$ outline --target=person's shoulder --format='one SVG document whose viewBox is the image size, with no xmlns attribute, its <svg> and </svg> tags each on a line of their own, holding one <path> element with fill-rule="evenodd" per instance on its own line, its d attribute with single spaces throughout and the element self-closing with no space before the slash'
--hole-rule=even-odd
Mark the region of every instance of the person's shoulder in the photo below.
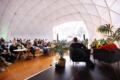
<svg viewBox="0 0 120 80">
<path fill-rule="evenodd" d="M 70 46 L 72 46 L 76 43 L 71 43 Z"/>
<path fill-rule="evenodd" d="M 73 43 L 70 45 L 81 45 L 81 43 Z"/>
<path fill-rule="evenodd" d="M 71 45 L 75 45 L 80 43 L 71 43 Z"/>
<path fill-rule="evenodd" d="M 73 44 L 75 43 L 71 43 L 71 45 Z"/>
<path fill-rule="evenodd" d="M 83 45 L 83 43 L 81 42 L 76 44 Z"/>
</svg>

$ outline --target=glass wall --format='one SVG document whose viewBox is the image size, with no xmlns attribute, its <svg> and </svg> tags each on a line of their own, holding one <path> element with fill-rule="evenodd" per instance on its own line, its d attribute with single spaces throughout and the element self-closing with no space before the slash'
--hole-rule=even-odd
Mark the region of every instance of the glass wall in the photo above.
<svg viewBox="0 0 120 80">
<path fill-rule="evenodd" d="M 61 24 L 54 27 L 53 30 L 53 36 L 55 41 L 57 38 L 57 34 L 60 41 L 61 40 L 65 40 L 69 41 L 73 39 L 73 37 L 77 37 L 81 40 L 83 40 L 83 36 L 84 34 L 87 39 L 88 37 L 88 35 L 86 27 L 83 21 L 73 21 L 75 22 L 70 22 Z"/>
</svg>

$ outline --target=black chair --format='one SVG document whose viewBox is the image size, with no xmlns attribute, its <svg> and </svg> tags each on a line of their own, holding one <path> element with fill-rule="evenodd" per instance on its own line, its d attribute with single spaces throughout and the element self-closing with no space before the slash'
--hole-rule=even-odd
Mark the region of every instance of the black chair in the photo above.
<svg viewBox="0 0 120 80">
<path fill-rule="evenodd" d="M 70 51 L 70 59 L 74 62 L 78 62 L 82 61 L 85 62 L 90 60 L 90 50 L 88 49 L 83 49 L 75 48 L 71 48 Z"/>
</svg>

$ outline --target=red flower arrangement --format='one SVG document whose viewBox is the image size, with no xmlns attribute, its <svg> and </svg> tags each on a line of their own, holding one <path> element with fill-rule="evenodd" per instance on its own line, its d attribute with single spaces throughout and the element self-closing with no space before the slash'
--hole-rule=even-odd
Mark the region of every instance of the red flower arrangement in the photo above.
<svg viewBox="0 0 120 80">
<path fill-rule="evenodd" d="M 111 44 L 109 44 L 99 47 L 99 49 L 117 49 L 118 47 L 113 43 Z"/>
</svg>

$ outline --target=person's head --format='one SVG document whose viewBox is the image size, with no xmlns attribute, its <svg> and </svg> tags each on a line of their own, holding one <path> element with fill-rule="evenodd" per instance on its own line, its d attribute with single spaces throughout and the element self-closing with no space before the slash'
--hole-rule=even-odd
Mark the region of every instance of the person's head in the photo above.
<svg viewBox="0 0 120 80">
<path fill-rule="evenodd" d="M 78 41 L 77 37 L 74 37 L 73 41 L 75 42 L 79 42 Z"/>
</svg>

